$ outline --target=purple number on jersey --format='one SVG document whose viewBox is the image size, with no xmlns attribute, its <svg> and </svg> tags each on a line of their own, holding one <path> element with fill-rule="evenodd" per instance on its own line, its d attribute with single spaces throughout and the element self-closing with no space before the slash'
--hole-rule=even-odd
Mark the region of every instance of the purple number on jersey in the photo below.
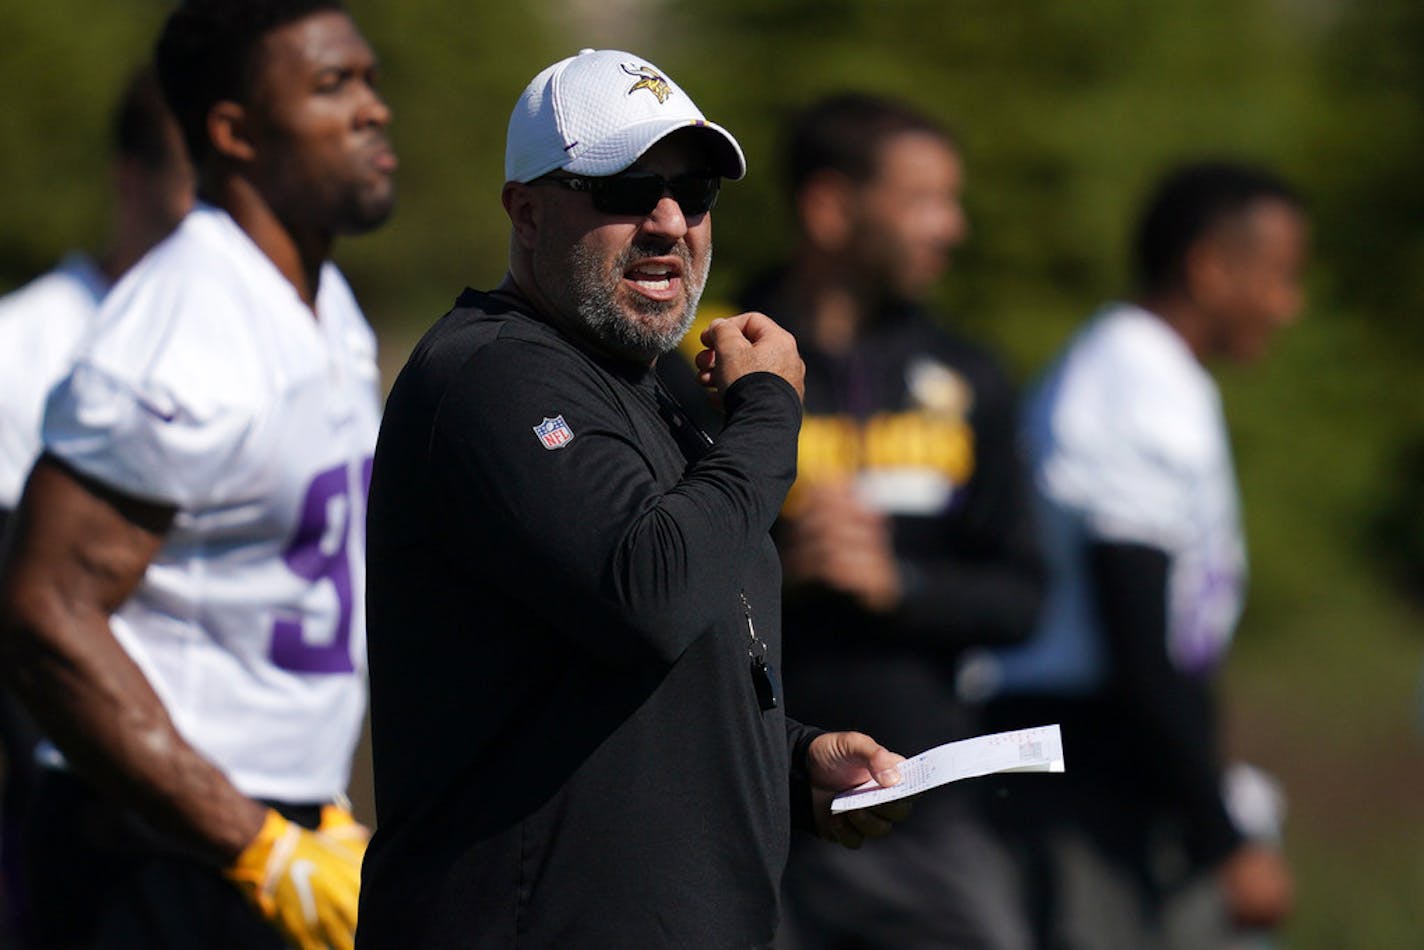
<svg viewBox="0 0 1424 950">
<path fill-rule="evenodd" d="M 299 526 L 283 557 L 285 563 L 298 576 L 313 583 L 330 580 L 338 597 L 339 610 L 334 633 L 329 642 L 312 644 L 307 641 L 300 618 L 280 618 L 275 621 L 271 642 L 271 658 L 275 666 L 298 673 L 349 673 L 355 671 L 350 651 L 353 598 L 353 587 L 347 545 L 353 514 L 346 467 L 342 465 L 320 473 L 309 486 L 304 501 Z M 370 460 L 363 468 L 363 479 L 369 482 Z"/>
</svg>

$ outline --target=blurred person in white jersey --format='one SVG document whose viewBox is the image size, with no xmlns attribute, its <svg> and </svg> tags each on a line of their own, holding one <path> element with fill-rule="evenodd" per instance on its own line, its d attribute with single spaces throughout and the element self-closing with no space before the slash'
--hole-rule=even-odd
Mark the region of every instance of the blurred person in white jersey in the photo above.
<svg viewBox="0 0 1424 950">
<path fill-rule="evenodd" d="M 1136 228 L 1137 297 L 1104 307 L 1069 343 L 1031 399 L 1024 429 L 1051 578 L 1045 609 L 1033 639 L 965 672 L 964 684 L 999 696 L 989 707 L 990 728 L 1060 722 L 1069 771 L 1051 790 L 1006 778 L 993 806 L 995 820 L 1019 861 L 1021 896 L 1043 947 L 1099 949 L 1221 946 L 1234 928 L 1265 929 L 1279 923 L 1291 905 L 1291 879 L 1279 850 L 1261 840 L 1244 813 L 1239 771 L 1223 781 L 1214 689 L 1245 598 L 1246 563 L 1234 468 L 1220 396 L 1206 365 L 1215 360 L 1252 362 L 1263 357 L 1274 334 L 1300 314 L 1308 227 L 1302 201 L 1290 187 L 1267 171 L 1236 163 L 1212 162 L 1182 166 L 1161 181 Z"/>
<path fill-rule="evenodd" d="M 376 57 L 337 0 L 186 0 L 170 14 L 156 47 L 156 70 L 197 172 L 196 208 L 110 291 L 68 377 L 48 396 L 42 449 L 13 518 L 0 568 L 0 670 L 57 749 L 47 761 L 22 834 L 31 939 L 39 946 L 201 947 L 348 947 L 353 939 L 364 832 L 339 805 L 364 709 L 363 506 L 380 409 L 374 337 L 340 272 L 327 260 L 334 238 L 379 226 L 392 209 L 395 157 L 385 135 L 391 113 L 375 88 Z"/>
<path fill-rule="evenodd" d="M 142 69 L 129 80 L 114 110 L 110 148 L 110 227 L 105 245 L 96 258 L 83 250 L 70 250 L 54 268 L 0 299 L 0 535 L 18 500 L 26 478 L 41 449 L 40 432 L 45 398 L 52 387 L 67 374 L 81 339 L 94 320 L 103 297 L 122 274 L 175 227 L 193 205 L 193 174 L 178 130 L 151 69 Z M 4 897 L 16 884 L 14 840 L 32 783 L 37 733 L 28 716 L 7 692 L 0 689 L 0 744 L 3 748 L 3 824 L 0 828 L 0 902 Z"/>
<path fill-rule="evenodd" d="M 144 68 L 130 80 L 114 112 L 111 149 L 111 219 L 108 240 L 97 257 L 79 249 L 70 252 L 51 270 L 0 299 L 0 519 L 7 518 L 17 505 L 26 476 L 40 452 L 40 428 L 45 398 L 50 388 L 67 374 L 77 347 L 109 289 L 137 260 L 172 231 L 193 205 L 193 174 L 178 129 L 167 108 L 155 74 Z"/>
</svg>

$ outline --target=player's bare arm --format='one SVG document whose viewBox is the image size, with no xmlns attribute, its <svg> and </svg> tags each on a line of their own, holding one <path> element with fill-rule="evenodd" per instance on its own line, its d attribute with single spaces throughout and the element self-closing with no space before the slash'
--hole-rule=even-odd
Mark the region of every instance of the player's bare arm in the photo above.
<svg viewBox="0 0 1424 950">
<path fill-rule="evenodd" d="M 46 457 L 37 463 L 15 516 L 7 549 L 0 556 L 0 669 L 77 770 L 131 804 L 156 825 L 178 835 L 219 864 L 228 865 L 256 835 L 264 822 L 265 808 L 237 792 L 224 775 L 183 740 L 145 676 L 114 637 L 108 619 L 133 593 L 160 547 L 174 514 L 172 509 L 118 494 Z"/>
</svg>

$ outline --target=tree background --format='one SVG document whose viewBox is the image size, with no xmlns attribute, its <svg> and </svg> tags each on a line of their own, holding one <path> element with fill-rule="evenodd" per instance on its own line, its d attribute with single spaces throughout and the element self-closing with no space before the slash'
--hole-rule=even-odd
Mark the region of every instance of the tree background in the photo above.
<svg viewBox="0 0 1424 950">
<path fill-rule="evenodd" d="M 1418 946 L 1424 890 L 1424 767 L 1418 685 L 1424 646 L 1424 412 L 1419 369 L 1424 342 L 1424 5 L 1414 0 L 1076 0 L 1072 3 L 948 0 L 533 0 L 520 6 L 457 4 L 448 0 L 350 1 L 357 20 L 380 54 L 401 169 L 398 213 L 381 232 L 339 245 L 337 255 L 383 338 L 387 382 L 414 341 L 466 285 L 487 286 L 503 275 L 507 227 L 498 203 L 507 112 L 526 81 L 545 65 L 584 46 L 632 49 L 668 70 L 710 116 L 735 131 L 749 156 L 750 177 L 727 188 L 717 211 L 717 260 L 708 297 L 726 296 L 755 270 L 785 255 L 790 236 L 776 155 L 782 118 L 820 93 L 853 87 L 901 96 L 946 121 L 959 135 L 969 172 L 967 202 L 973 233 L 938 297 L 947 320 L 997 347 L 1026 385 L 1090 310 L 1125 289 L 1126 233 L 1145 188 L 1169 165 L 1185 157 L 1238 156 L 1272 165 L 1297 182 L 1311 199 L 1315 246 L 1308 313 L 1261 366 L 1220 371 L 1240 469 L 1253 571 L 1250 599 L 1224 686 L 1231 749 L 1282 777 L 1290 799 L 1286 847 L 1300 877 L 1300 907 L 1283 940 L 1290 947 Z M 145 57 L 168 5 L 154 0 L 3 0 L 0 26 L 0 291 L 44 271 L 67 247 L 98 246 L 106 220 L 108 113 L 129 71 Z"/>
</svg>

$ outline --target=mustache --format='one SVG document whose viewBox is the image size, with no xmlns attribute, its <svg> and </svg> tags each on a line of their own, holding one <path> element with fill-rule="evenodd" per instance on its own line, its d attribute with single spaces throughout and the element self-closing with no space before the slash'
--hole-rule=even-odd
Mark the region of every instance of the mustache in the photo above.
<svg viewBox="0 0 1424 950">
<path fill-rule="evenodd" d="M 685 242 L 680 240 L 670 242 L 650 241 L 645 239 L 634 243 L 624 250 L 613 263 L 614 270 L 621 274 L 635 261 L 643 258 L 671 255 L 676 256 L 682 264 L 684 274 L 690 272 L 692 264 L 691 253 Z"/>
</svg>

